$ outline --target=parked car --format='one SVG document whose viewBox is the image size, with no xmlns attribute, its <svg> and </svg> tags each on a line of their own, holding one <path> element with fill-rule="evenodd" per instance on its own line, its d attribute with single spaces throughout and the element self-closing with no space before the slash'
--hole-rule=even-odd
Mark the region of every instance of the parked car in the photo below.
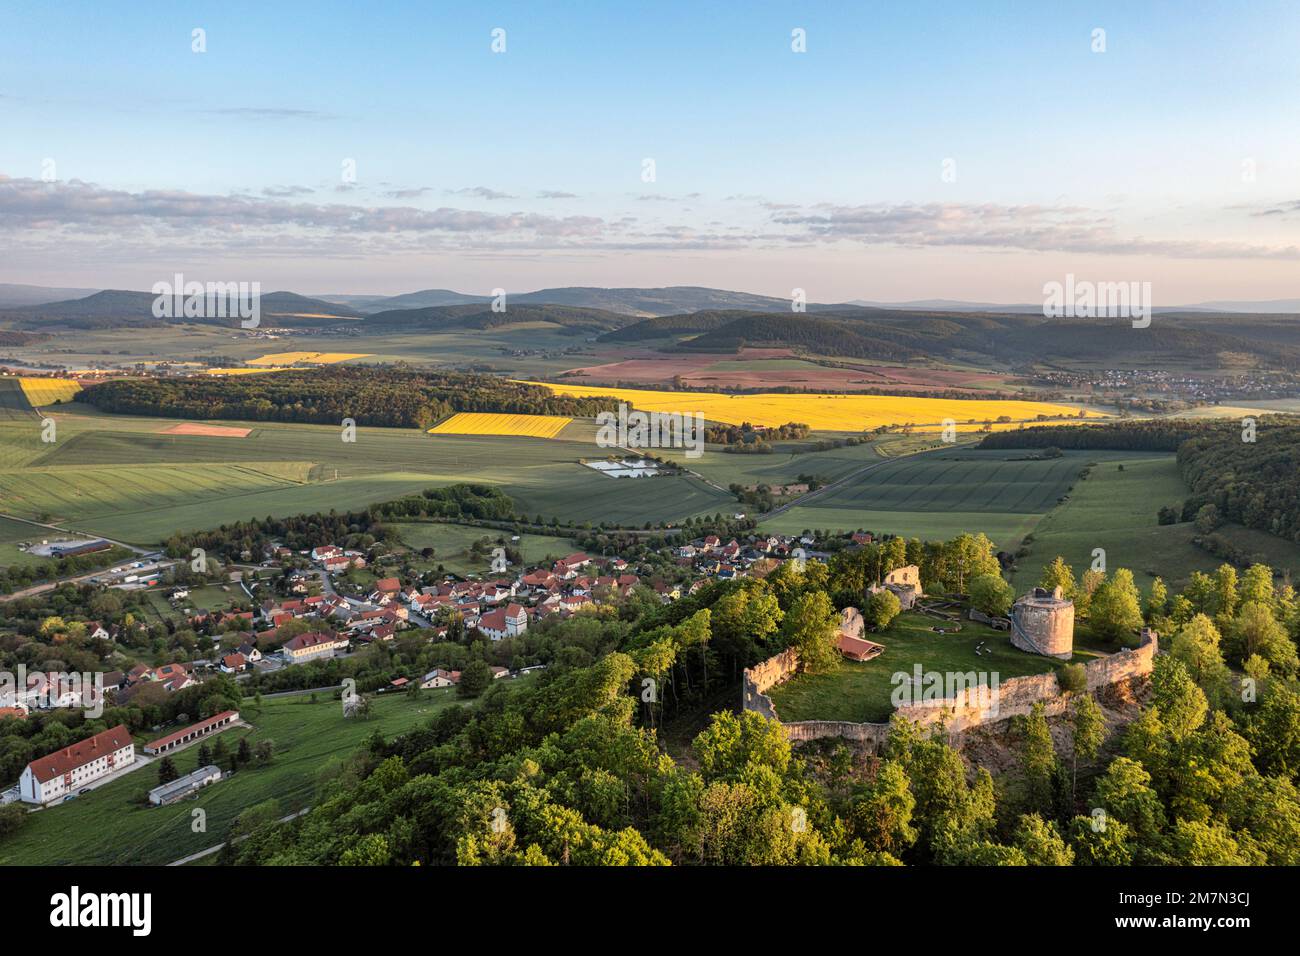
<svg viewBox="0 0 1300 956">
<path fill-rule="evenodd" d="M 92 788 L 90 787 L 82 787 L 78 792 L 78 794 L 85 794 L 91 792 Z"/>
</svg>

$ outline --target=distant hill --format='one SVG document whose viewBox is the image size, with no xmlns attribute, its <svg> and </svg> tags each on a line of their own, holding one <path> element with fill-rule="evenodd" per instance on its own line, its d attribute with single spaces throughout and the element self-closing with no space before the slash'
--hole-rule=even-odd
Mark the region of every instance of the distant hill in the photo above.
<svg viewBox="0 0 1300 956">
<path fill-rule="evenodd" d="M 558 287 L 507 295 L 507 304 L 546 304 L 595 309 L 642 318 L 708 310 L 731 309 L 770 312 L 790 312 L 790 299 L 701 287 L 678 286 L 661 288 Z M 320 298 L 348 305 L 368 314 L 401 309 L 489 303 L 491 296 L 465 294 L 446 289 L 428 289 L 394 296 L 363 296 L 329 295 Z M 810 311 L 844 307 L 812 304 Z"/>
<path fill-rule="evenodd" d="M 922 357 L 980 359 L 996 367 L 1038 361 L 1079 360 L 1107 362 L 1122 358 L 1126 365 L 1136 357 L 1150 363 L 1218 361 L 1222 365 L 1240 365 L 1243 359 L 1272 367 L 1300 369 L 1300 323 L 1278 316 L 1195 313 L 1162 313 L 1147 329 L 1134 329 L 1127 319 L 1046 319 L 1039 313 L 988 313 L 859 307 L 806 314 L 708 312 L 645 319 L 601 336 L 602 343 L 647 343 L 669 351 L 733 352 L 745 346 L 787 347 L 806 354 L 900 361 Z"/>
<path fill-rule="evenodd" d="M 60 327 L 75 329 L 103 328 L 121 324 L 148 326 L 177 323 L 190 323 L 232 326 L 238 322 L 235 318 L 222 319 L 186 318 L 159 319 L 153 315 L 154 293 L 123 290 L 106 290 L 81 298 L 10 309 L 0 310 L 0 319 L 28 329 L 46 329 Z M 360 317 L 359 313 L 348 307 L 288 292 L 274 292 L 260 296 L 262 323 L 269 325 L 319 324 L 323 321 L 354 320 Z"/>
<path fill-rule="evenodd" d="M 479 330 L 535 322 L 546 322 L 565 327 L 600 332 L 618 328 L 633 320 L 629 316 L 604 310 L 548 304 L 528 305 L 510 301 L 505 312 L 496 312 L 482 304 L 451 305 L 417 309 L 400 309 L 371 314 L 364 319 L 365 328 L 377 332 L 407 330 L 449 331 L 475 329 Z"/>
<path fill-rule="evenodd" d="M 80 298 L 93 294 L 99 290 L 93 289 L 61 288 L 32 285 L 0 283 L 0 310 L 23 307 Z"/>
</svg>

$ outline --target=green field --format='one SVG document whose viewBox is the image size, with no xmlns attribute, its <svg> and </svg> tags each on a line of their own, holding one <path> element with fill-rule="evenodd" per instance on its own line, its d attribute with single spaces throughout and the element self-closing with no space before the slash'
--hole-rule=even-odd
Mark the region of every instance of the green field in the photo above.
<svg viewBox="0 0 1300 956">
<path fill-rule="evenodd" d="M 1182 587 L 1193 570 L 1209 571 L 1223 562 L 1191 544 L 1195 530 L 1191 523 L 1158 526 L 1156 512 L 1164 505 L 1179 506 L 1188 493 L 1180 475 L 1173 455 L 1130 454 L 1131 458 L 1102 462 L 1092 469 L 1087 480 L 1076 483 L 1071 499 L 1048 514 L 1034 530 L 1029 555 L 1019 559 L 1012 580 L 1019 591 L 1035 585 L 1043 568 L 1059 554 L 1080 574 L 1092 564 L 1094 548 L 1105 549 L 1107 568 L 1128 567 L 1144 591 L 1157 574 L 1174 590 Z M 1218 532 L 1279 571 L 1290 571 L 1293 579 L 1300 575 L 1300 547 L 1266 533 L 1227 525 Z"/>
<path fill-rule="evenodd" d="M 1068 452 L 1058 459 L 1022 460 L 1024 452 L 964 449 L 941 451 L 892 460 L 809 502 L 763 522 L 763 529 L 790 534 L 807 529 L 865 529 L 927 539 L 950 538 L 963 532 L 984 532 L 1000 547 L 1012 549 L 1066 493 L 1088 462 L 1115 456 L 1107 452 Z"/>
<path fill-rule="evenodd" d="M 267 738 L 275 742 L 275 755 L 269 767 L 247 768 L 203 790 L 197 798 L 162 807 L 146 806 L 147 791 L 157 785 L 156 761 L 73 801 L 34 812 L 18 834 L 0 845 L 0 865 L 162 865 L 221 842 L 231 823 L 243 810 L 269 799 L 277 800 L 283 815 L 311 805 L 319 770 L 333 758 L 348 758 L 376 729 L 389 738 L 429 719 L 440 709 L 460 705 L 453 688 L 425 692 L 418 701 L 403 694 L 375 698 L 369 719 L 343 718 L 340 703 L 327 692 L 320 692 L 316 704 L 306 695 L 264 700 L 260 713 L 249 699 L 240 713 L 255 729 L 234 728 L 222 734 L 232 751 L 246 734 L 252 744 Z M 194 745 L 173 756 L 182 775 L 196 768 L 198 748 Z M 192 811 L 199 807 L 206 811 L 206 832 L 191 832 Z M 137 748 L 154 735 L 137 737 Z"/>
<path fill-rule="evenodd" d="M 918 663 L 924 672 L 996 674 L 999 681 L 1057 670 L 1067 662 L 1022 652 L 1011 645 L 1007 633 L 964 620 L 959 633 L 939 634 L 932 630 L 940 621 L 920 614 L 901 614 L 885 632 L 868 637 L 886 647 L 884 652 L 869 662 L 839 661 L 833 670 L 819 674 L 799 674 L 768 692 L 782 721 L 827 720 L 858 722 L 886 722 L 894 709 L 890 699 L 896 685 L 890 680 L 897 671 L 911 675 Z M 1087 661 L 1105 652 L 1082 648 L 1077 634 L 1074 661 Z M 983 641 L 987 652 L 976 655 L 973 649 Z"/>
<path fill-rule="evenodd" d="M 419 523 L 397 523 L 390 525 L 399 535 L 403 543 L 416 552 L 428 546 L 436 550 L 430 564 L 442 566 L 456 574 L 487 573 L 490 569 L 490 559 L 472 559 L 468 549 L 476 541 L 486 536 L 493 541 L 503 533 L 508 542 L 511 533 L 483 527 L 444 523 L 423 522 Z M 526 564 L 538 564 L 548 556 L 559 558 L 574 552 L 577 548 L 574 539 L 532 534 L 523 534 L 520 541 L 509 545 L 520 550 Z"/>
<path fill-rule="evenodd" d="M 0 568 L 21 565 L 37 564 L 49 560 L 19 550 L 17 546 L 19 542 L 37 542 L 51 537 L 52 531 L 0 516 Z"/>
<path fill-rule="evenodd" d="M 634 526 L 730 510 L 732 496 L 690 476 L 629 480 L 611 479 L 579 464 L 580 458 L 605 457 L 606 450 L 594 446 L 591 424 L 574 423 L 558 440 L 484 436 L 429 436 L 416 429 L 359 427 L 355 442 L 343 442 L 338 427 L 251 422 L 249 436 L 238 438 L 159 434 L 175 420 L 106 415 L 73 403 L 55 414 L 58 442 L 43 443 L 37 419 L 0 421 L 0 498 L 8 512 L 20 517 L 50 516 L 56 523 L 138 544 L 153 544 L 178 531 L 202 529 L 241 519 L 356 508 L 438 485 L 468 480 L 498 485 L 515 500 L 522 514 L 582 523 L 608 521 Z"/>
</svg>

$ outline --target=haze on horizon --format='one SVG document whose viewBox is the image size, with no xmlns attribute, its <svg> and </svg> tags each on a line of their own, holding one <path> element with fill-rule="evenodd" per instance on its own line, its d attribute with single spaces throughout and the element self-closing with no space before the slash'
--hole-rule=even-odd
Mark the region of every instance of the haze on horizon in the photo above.
<svg viewBox="0 0 1300 956">
<path fill-rule="evenodd" d="M 768 2 L 706 9 L 676 1 L 641 10 L 504 3 L 441 11 L 413 2 L 356 10 L 338 2 L 265 6 L 245 2 L 184 8 L 150 1 L 112 10 L 81 1 L 57 9 L 25 0 L 10 4 L 0 57 L 0 282 L 143 289 L 170 276 L 250 280 L 307 294 L 404 292 L 439 286 L 470 293 L 566 286 L 710 286 L 784 297 L 801 287 L 811 301 L 954 299 L 1011 303 L 1038 301 L 1043 284 L 1070 273 L 1100 281 L 1149 280 L 1158 306 L 1211 300 L 1293 298 L 1300 259 L 1300 131 L 1293 122 L 1298 9 L 1277 1 L 1224 10 L 1218 4 L 1005 3 L 972 8 L 946 2 L 822 10 Z M 805 30 L 806 52 L 792 50 L 793 30 Z M 504 30 L 505 52 L 492 51 L 496 29 Z"/>
</svg>

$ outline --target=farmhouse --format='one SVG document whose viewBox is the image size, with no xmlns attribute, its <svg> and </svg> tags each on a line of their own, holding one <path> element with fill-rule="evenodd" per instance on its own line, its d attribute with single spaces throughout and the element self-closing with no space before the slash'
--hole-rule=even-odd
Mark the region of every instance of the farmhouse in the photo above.
<svg viewBox="0 0 1300 956">
<path fill-rule="evenodd" d="M 29 763 L 20 777 L 20 796 L 24 802 L 44 804 L 76 792 L 80 788 L 97 779 L 133 763 L 135 759 L 134 743 L 125 725 L 119 725 Z"/>
<path fill-rule="evenodd" d="M 143 747 L 145 754 L 154 755 L 167 753 L 178 749 L 198 739 L 225 729 L 239 719 L 239 712 L 231 710 L 227 710 L 180 730 L 148 743 Z"/>
<path fill-rule="evenodd" d="M 459 682 L 460 672 L 437 668 L 424 675 L 420 684 L 421 689 L 433 689 L 453 686 Z"/>
<path fill-rule="evenodd" d="M 183 798 L 212 783 L 220 780 L 222 776 L 220 769 L 213 765 L 208 765 L 168 783 L 155 788 L 149 791 L 149 800 L 152 805 L 157 806 L 167 804 Z"/>
<path fill-rule="evenodd" d="M 347 648 L 348 638 L 326 632 L 312 632 L 298 635 L 283 645 L 282 653 L 288 663 L 300 663 L 325 657 L 333 657 L 336 651 Z"/>
</svg>

